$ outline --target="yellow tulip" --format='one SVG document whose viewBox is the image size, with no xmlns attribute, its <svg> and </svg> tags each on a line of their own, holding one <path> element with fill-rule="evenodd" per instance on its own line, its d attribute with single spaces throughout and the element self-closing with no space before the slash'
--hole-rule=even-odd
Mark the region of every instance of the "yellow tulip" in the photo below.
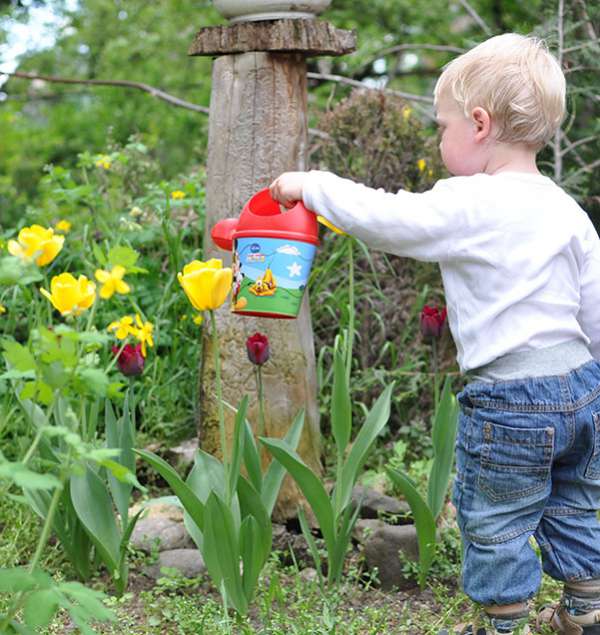
<svg viewBox="0 0 600 635">
<path fill-rule="evenodd" d="M 129 335 L 134 334 L 133 319 L 131 316 L 124 316 L 121 320 L 112 322 L 106 329 L 110 331 L 115 331 L 115 335 L 119 340 L 123 340 Z"/>
<path fill-rule="evenodd" d="M 51 283 L 51 294 L 45 289 L 40 289 L 41 292 L 63 316 L 72 314 L 77 316 L 89 308 L 93 303 L 95 299 L 95 284 L 84 275 L 80 275 L 79 279 L 75 279 L 73 275 L 66 272 L 52 278 Z"/>
<path fill-rule="evenodd" d="M 130 286 L 122 280 L 126 272 L 125 268 L 120 265 L 115 265 L 110 272 L 100 269 L 96 270 L 95 275 L 96 279 L 103 284 L 100 293 L 100 297 L 103 299 L 110 299 L 114 293 L 125 294 L 130 293 Z"/>
<path fill-rule="evenodd" d="M 140 341 L 142 354 L 145 358 L 147 352 L 146 347 L 147 343 L 152 348 L 154 345 L 152 333 L 153 333 L 153 324 L 149 322 L 143 323 L 139 314 L 136 314 L 136 323 L 138 328 L 132 327 L 132 334 Z"/>
<path fill-rule="evenodd" d="M 322 224 L 334 232 L 334 233 L 347 236 L 348 234 L 342 230 L 341 230 L 335 226 L 323 216 L 318 215 L 317 218 L 318 222 Z"/>
<path fill-rule="evenodd" d="M 188 298 L 196 310 L 200 311 L 217 309 L 224 303 L 232 285 L 232 268 L 223 268 L 221 259 L 212 259 L 204 263 L 196 260 L 184 266 L 183 273 L 178 272 L 178 279 Z"/>
<path fill-rule="evenodd" d="M 43 266 L 49 264 L 57 255 L 62 249 L 64 242 L 64 236 L 55 235 L 53 229 L 41 227 L 40 225 L 34 224 L 33 226 L 22 228 L 18 235 L 18 241 L 12 240 L 8 241 L 8 250 L 11 255 L 16 256 L 25 261 L 30 261 L 34 259 L 38 266 Z"/>
<path fill-rule="evenodd" d="M 72 225 L 69 221 L 63 219 L 58 222 L 55 226 L 56 230 L 64 233 L 68 233 L 71 229 Z"/>
</svg>

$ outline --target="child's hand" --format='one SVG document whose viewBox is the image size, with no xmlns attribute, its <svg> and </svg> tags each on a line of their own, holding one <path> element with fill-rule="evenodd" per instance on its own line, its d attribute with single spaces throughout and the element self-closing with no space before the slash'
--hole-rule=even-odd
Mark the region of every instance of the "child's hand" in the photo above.
<svg viewBox="0 0 600 635">
<path fill-rule="evenodd" d="M 278 201 L 286 207 L 291 209 L 297 201 L 302 201 L 303 197 L 303 188 L 307 173 L 305 172 L 287 172 L 278 177 L 270 186 L 270 191 L 272 198 Z"/>
</svg>

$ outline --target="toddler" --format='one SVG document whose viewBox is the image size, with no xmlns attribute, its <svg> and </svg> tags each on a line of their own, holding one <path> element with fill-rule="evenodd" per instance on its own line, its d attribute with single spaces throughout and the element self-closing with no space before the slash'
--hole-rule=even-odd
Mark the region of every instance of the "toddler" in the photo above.
<svg viewBox="0 0 600 635">
<path fill-rule="evenodd" d="M 438 181 L 431 191 L 386 193 L 322 171 L 284 173 L 271 186 L 272 196 L 288 207 L 297 199 L 341 229 L 388 253 L 439 263 L 447 301 L 449 325 L 458 350 L 457 362 L 469 381 L 459 396 L 461 410 L 457 440 L 457 473 L 453 495 L 464 545 L 463 587 L 472 600 L 482 606 L 488 619 L 486 628 L 467 627 L 462 633 L 529 633 L 528 603 L 539 587 L 542 570 L 565 585 L 561 604 L 545 616 L 555 631 L 570 634 L 600 634 L 600 525 L 596 516 L 600 505 L 600 363 L 600 290 L 600 240 L 587 215 L 570 196 L 536 169 L 536 153 L 547 144 L 561 124 L 565 108 L 565 80 L 559 65 L 539 39 L 513 34 L 495 36 L 448 64 L 436 85 L 435 96 L 442 159 L 453 177 Z M 533 535 L 542 554 L 541 566 L 530 540 Z"/>
</svg>

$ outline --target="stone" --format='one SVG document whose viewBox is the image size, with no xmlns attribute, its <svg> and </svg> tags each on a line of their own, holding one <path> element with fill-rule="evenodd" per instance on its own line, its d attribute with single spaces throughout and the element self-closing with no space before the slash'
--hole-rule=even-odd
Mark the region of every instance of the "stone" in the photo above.
<svg viewBox="0 0 600 635">
<path fill-rule="evenodd" d="M 400 551 L 405 558 L 417 562 L 419 557 L 417 535 L 414 525 L 393 526 L 383 523 L 383 525 L 376 528 L 364 544 L 364 552 L 367 565 L 370 570 L 378 568 L 378 576 L 382 589 L 387 590 L 395 587 L 401 590 L 413 588 L 417 585 L 416 581 L 405 576 L 402 570 L 403 564 L 399 556 Z"/>
<path fill-rule="evenodd" d="M 373 489 L 367 488 L 357 484 L 352 491 L 352 501 L 355 506 L 360 502 L 361 506 L 360 516 L 363 518 L 379 518 L 381 514 L 389 514 L 401 516 L 399 517 L 400 524 L 408 524 L 412 521 L 406 518 L 410 513 L 410 509 L 407 503 L 381 493 Z M 405 522 L 402 521 L 404 517 Z"/>
<path fill-rule="evenodd" d="M 171 466 L 175 468 L 178 473 L 186 476 L 194 464 L 195 457 L 199 447 L 199 441 L 197 437 L 185 441 L 177 446 L 170 448 L 164 452 L 164 458 Z"/>
<path fill-rule="evenodd" d="M 147 569 L 145 574 L 157 580 L 162 574 L 160 569 L 164 568 L 177 569 L 185 578 L 195 578 L 205 573 L 207 569 L 200 552 L 196 549 L 184 549 L 175 549 L 164 551 L 160 553 L 158 562 Z"/>
<path fill-rule="evenodd" d="M 353 530 L 352 536 L 355 541 L 362 545 L 366 543 L 376 530 L 383 528 L 387 524 L 383 521 L 375 518 L 367 518 L 365 519 L 359 519 L 356 524 Z"/>
<path fill-rule="evenodd" d="M 158 542 L 158 551 L 191 548 L 194 544 L 183 523 L 183 512 L 177 507 L 169 505 L 149 506 L 147 515 L 138 520 L 131 537 L 131 545 L 149 554 Z"/>
<path fill-rule="evenodd" d="M 316 569 L 312 567 L 307 567 L 301 571 L 299 575 L 301 579 L 307 582 L 313 582 L 318 580 L 318 574 Z"/>
</svg>

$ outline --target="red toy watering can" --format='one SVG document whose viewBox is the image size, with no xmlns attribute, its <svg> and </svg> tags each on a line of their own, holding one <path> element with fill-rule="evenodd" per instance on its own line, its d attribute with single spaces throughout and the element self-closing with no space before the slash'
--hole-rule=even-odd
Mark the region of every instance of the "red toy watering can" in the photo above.
<svg viewBox="0 0 600 635">
<path fill-rule="evenodd" d="M 271 197 L 269 190 L 264 189 L 249 200 L 238 219 L 230 218 L 220 221 L 212 228 L 211 238 L 217 246 L 232 253 L 233 284 L 231 309 L 236 314 L 286 319 L 297 318 L 309 276 L 316 249 L 319 244 L 317 219 L 315 214 L 308 211 L 300 201 L 291 209 L 282 211 L 278 202 Z"/>
</svg>

